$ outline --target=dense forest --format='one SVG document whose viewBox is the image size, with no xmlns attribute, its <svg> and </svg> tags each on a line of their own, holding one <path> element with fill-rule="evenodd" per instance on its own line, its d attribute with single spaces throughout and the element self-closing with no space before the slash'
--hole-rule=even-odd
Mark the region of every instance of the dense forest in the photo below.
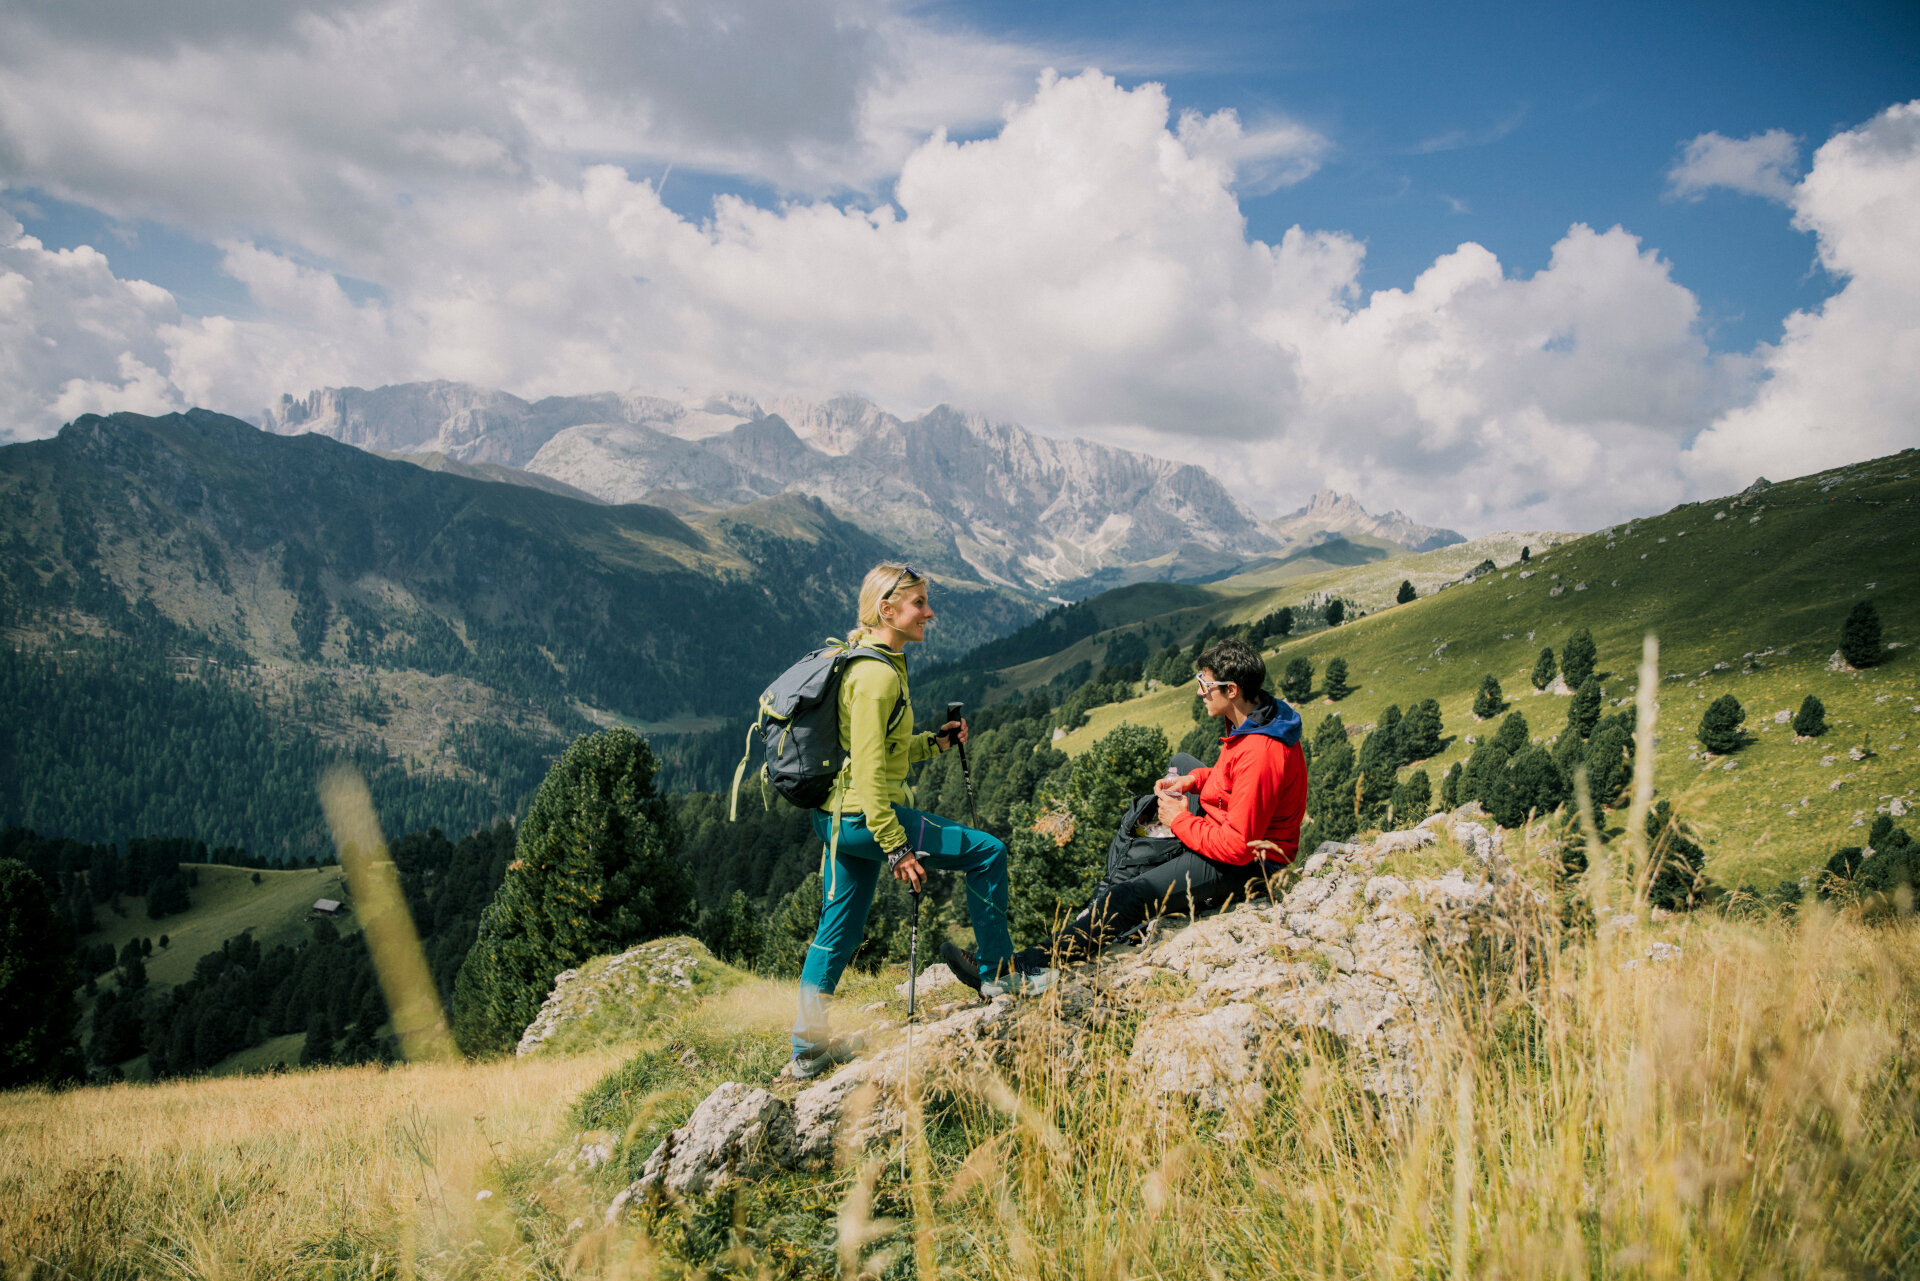
<svg viewBox="0 0 1920 1281">
<path fill-rule="evenodd" d="M 195 1073 L 273 1037 L 304 1033 L 298 1064 L 376 1061 L 393 1058 L 392 1040 L 382 1032 L 388 1014 L 364 940 L 323 918 L 312 922 L 311 937 L 296 946 L 263 947 L 245 932 L 200 957 L 190 980 L 160 992 L 149 985 L 146 966 L 156 946 L 154 936 L 131 939 L 117 954 L 109 944 L 90 942 L 94 906 L 117 903 L 119 896 L 145 894 L 160 948 L 166 947 L 166 918 L 190 907 L 196 864 L 233 859 L 247 866 L 241 850 L 209 850 L 204 843 L 177 838 L 134 840 L 124 849 L 49 838 L 16 828 L 0 833 L 0 859 L 19 859 L 39 880 L 56 909 L 56 931 L 45 944 L 72 953 L 73 972 L 93 999 L 91 1014 L 79 1030 L 90 1069 L 111 1075 L 119 1065 L 144 1053 L 155 1078 Z M 436 829 L 408 834 L 389 847 L 442 1002 L 450 1000 L 455 976 L 473 943 L 481 913 L 499 886 L 515 850 L 515 828 L 506 821 L 453 842 Z"/>
<path fill-rule="evenodd" d="M 176 676 L 164 659 L 127 645 L 77 640 L 63 655 L 0 647 L 0 772 L 11 784 L 0 796 L 0 826 L 29 828 L 87 842 L 116 842 L 151 833 L 189 833 L 215 847 L 240 847 L 275 864 L 331 855 L 314 785 L 327 765 L 345 759 L 365 774 L 385 831 L 471 831 L 517 813 L 563 745 L 502 727 L 474 728 L 455 739 L 454 755 L 472 774 L 464 778 L 411 773 L 377 749 L 330 744 L 291 716 L 276 716 L 259 707 L 246 670 L 204 662 L 190 679 Z M 307 696 L 315 700 L 334 696 L 325 683 Z"/>
</svg>

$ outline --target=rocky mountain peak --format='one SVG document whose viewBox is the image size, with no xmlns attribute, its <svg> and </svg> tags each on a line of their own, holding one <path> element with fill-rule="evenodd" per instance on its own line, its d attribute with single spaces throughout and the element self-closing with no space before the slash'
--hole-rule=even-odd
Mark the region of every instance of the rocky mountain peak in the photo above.
<svg viewBox="0 0 1920 1281">
<path fill-rule="evenodd" d="M 1261 528 L 1281 543 L 1284 550 L 1291 551 L 1325 542 L 1337 537 L 1359 536 L 1382 540 L 1414 552 L 1428 551 L 1466 541 L 1464 536 L 1452 530 L 1421 525 L 1396 509 L 1378 517 L 1368 512 L 1354 495 L 1325 488 L 1315 493 L 1305 506 L 1279 517 L 1261 522 Z"/>
</svg>

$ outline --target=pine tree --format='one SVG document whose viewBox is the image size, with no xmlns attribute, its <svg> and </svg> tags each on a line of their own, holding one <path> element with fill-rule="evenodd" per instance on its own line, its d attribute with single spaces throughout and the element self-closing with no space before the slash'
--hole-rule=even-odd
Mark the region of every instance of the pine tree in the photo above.
<svg viewBox="0 0 1920 1281">
<path fill-rule="evenodd" d="M 1395 786 L 1398 748 L 1394 733 L 1383 726 L 1367 736 L 1358 756 L 1357 769 L 1360 786 L 1359 796 L 1360 818 L 1371 823 L 1382 818 Z"/>
<path fill-rule="evenodd" d="M 1558 673 L 1558 669 L 1553 651 L 1550 646 L 1542 649 L 1531 675 L 1531 682 L 1536 689 L 1544 690 L 1550 686 Z"/>
<path fill-rule="evenodd" d="M 588 959 L 691 926 L 696 915 L 691 875 L 670 849 L 671 813 L 654 789 L 655 760 L 646 741 L 622 727 L 577 739 L 546 775 L 519 830 L 517 854 L 498 893 L 481 916 L 477 939 L 455 983 L 454 1030 L 463 1050 L 472 1053 L 506 1052 L 536 1015 L 555 975 Z"/>
<path fill-rule="evenodd" d="M 1290 635 L 1295 621 L 1292 607 L 1284 606 L 1267 616 L 1267 635 L 1271 637 L 1284 637 Z"/>
<path fill-rule="evenodd" d="M 1697 738 L 1708 750 L 1717 754 L 1728 754 L 1738 750 L 1747 742 L 1747 736 L 1743 730 L 1744 712 L 1736 697 L 1728 693 L 1717 699 L 1708 707 L 1698 727 Z"/>
<path fill-rule="evenodd" d="M 1634 746 L 1631 731 L 1611 718 L 1596 730 L 1586 747 L 1583 762 L 1588 774 L 1590 794 L 1595 807 L 1609 807 L 1617 800 L 1631 777 Z"/>
<path fill-rule="evenodd" d="M 1517 827 L 1530 817 L 1544 817 L 1558 808 L 1571 793 L 1567 781 L 1546 750 L 1537 745 L 1528 744 L 1516 753 L 1506 771 L 1506 786 L 1497 793 L 1497 803 L 1488 806 L 1501 826 Z"/>
<path fill-rule="evenodd" d="M 1476 695 L 1472 708 L 1473 715 L 1478 719 L 1484 721 L 1500 714 L 1506 705 L 1499 682 L 1493 674 L 1489 673 L 1485 677 Z"/>
<path fill-rule="evenodd" d="M 1862 600 L 1853 607 L 1843 625 L 1840 646 L 1841 656 L 1853 668 L 1867 668 L 1877 665 L 1881 660 L 1883 641 L 1881 624 L 1871 600 Z"/>
<path fill-rule="evenodd" d="M 1520 562 L 1525 563 L 1530 562 L 1530 546 L 1523 546 L 1520 555 Z"/>
<path fill-rule="evenodd" d="M 1511 757 L 1519 752 L 1530 743 L 1530 726 L 1522 713 L 1515 711 L 1506 716 L 1492 741 Z"/>
<path fill-rule="evenodd" d="M 811 873 L 792 891 L 781 899 L 769 916 L 763 936 L 757 968 L 766 973 L 786 977 L 798 976 L 803 965 L 807 950 L 815 934 L 823 904 L 823 885 L 818 871 Z"/>
<path fill-rule="evenodd" d="M 1801 706 L 1792 722 L 1792 728 L 1795 734 L 1805 737 L 1816 737 L 1825 733 L 1828 728 L 1824 713 L 1824 704 L 1815 696 L 1810 694 L 1805 697 Z"/>
<path fill-rule="evenodd" d="M 1417 592 L 1409 580 L 1403 580 L 1396 595 L 1396 603 L 1401 604 L 1408 603 L 1417 599 Z"/>
<path fill-rule="evenodd" d="M 1697 903 L 1705 887 L 1704 852 L 1673 814 L 1669 801 L 1661 800 L 1647 816 L 1647 832 L 1651 857 L 1657 860 L 1657 868 L 1649 888 L 1649 902 L 1654 906 L 1672 911 L 1689 909 Z"/>
<path fill-rule="evenodd" d="M 1391 799 L 1393 822 L 1396 828 L 1407 828 L 1416 824 L 1430 813 L 1432 808 L 1432 790 L 1429 776 L 1426 770 L 1415 770 L 1395 787 Z"/>
<path fill-rule="evenodd" d="M 1357 832 L 1358 824 L 1355 809 L 1354 782 L 1356 759 L 1354 751 L 1337 716 L 1331 716 L 1316 730 L 1314 763 L 1309 772 L 1308 812 L 1314 822 L 1313 835 L 1315 841 L 1343 840 Z"/>
<path fill-rule="evenodd" d="M 1453 810 L 1463 803 L 1460 793 L 1464 771 L 1464 763 L 1456 760 L 1443 775 L 1440 793 L 1440 800 L 1443 807 L 1448 810 Z"/>
<path fill-rule="evenodd" d="M 1408 762 L 1431 759 L 1441 751 L 1443 727 L 1438 699 L 1426 698 L 1409 710 L 1399 727 L 1403 759 Z"/>
<path fill-rule="evenodd" d="M 1560 661 L 1561 672 L 1568 686 L 1577 689 L 1594 673 L 1597 660 L 1597 650 L 1590 631 L 1584 627 L 1571 635 L 1562 649 Z"/>
<path fill-rule="evenodd" d="M 43 880 L 18 859 L 0 859 L 0 1089 L 78 1076 L 81 1065 L 75 1038 L 76 1011 L 72 994 L 78 982 L 66 922 L 55 911 Z"/>
<path fill-rule="evenodd" d="M 1590 674 L 1578 688 L 1569 706 L 1566 732 L 1582 740 L 1590 737 L 1601 716 L 1602 690 L 1596 678 Z"/>
<path fill-rule="evenodd" d="M 1387 741 L 1393 748 L 1393 763 L 1396 768 L 1407 763 L 1410 758 L 1405 755 L 1405 744 L 1404 733 L 1405 719 L 1398 704 L 1390 704 L 1382 713 L 1375 732 L 1388 736 Z"/>
<path fill-rule="evenodd" d="M 1124 724 L 1095 742 L 1071 764 L 1065 775 L 1042 787 L 1033 802 L 1013 806 L 1009 864 L 1009 921 L 1015 938 L 1039 939 L 1051 934 L 1060 913 L 1077 909 L 1103 870 L 1106 849 L 1133 798 L 1148 792 L 1165 771 L 1170 752 L 1166 736 L 1158 729 Z"/>
<path fill-rule="evenodd" d="M 1297 657 L 1289 661 L 1281 682 L 1281 695 L 1292 703 L 1303 703 L 1310 699 L 1313 687 L 1313 664 L 1305 657 Z"/>
<path fill-rule="evenodd" d="M 1335 598 L 1326 602 L 1322 612 L 1324 620 L 1329 627 L 1337 627 L 1343 622 L 1346 616 L 1346 605 L 1344 601 Z"/>
<path fill-rule="evenodd" d="M 1328 700 L 1337 701 L 1346 697 L 1351 691 L 1347 683 L 1348 669 L 1346 662 L 1343 658 L 1333 658 L 1328 664 L 1326 672 L 1325 692 Z"/>
</svg>

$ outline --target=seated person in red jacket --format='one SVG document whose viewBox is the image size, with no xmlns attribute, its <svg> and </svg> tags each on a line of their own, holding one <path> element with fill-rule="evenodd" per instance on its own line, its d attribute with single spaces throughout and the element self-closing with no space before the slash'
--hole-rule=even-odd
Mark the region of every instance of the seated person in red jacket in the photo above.
<svg viewBox="0 0 1920 1281">
<path fill-rule="evenodd" d="M 1236 638 L 1213 644 L 1198 658 L 1198 691 L 1207 713 L 1234 727 L 1223 739 L 1219 761 L 1210 768 L 1186 753 L 1174 756 L 1171 763 L 1181 776 L 1157 784 L 1158 818 L 1179 842 L 1167 859 L 1116 882 L 1112 874 L 1049 947 L 1032 951 L 1066 957 L 1091 955 L 1128 934 L 1154 914 L 1168 910 L 1194 913 L 1263 887 L 1266 876 L 1291 862 L 1297 852 L 1308 787 L 1299 713 L 1264 690 L 1266 667 L 1257 650 Z"/>
</svg>

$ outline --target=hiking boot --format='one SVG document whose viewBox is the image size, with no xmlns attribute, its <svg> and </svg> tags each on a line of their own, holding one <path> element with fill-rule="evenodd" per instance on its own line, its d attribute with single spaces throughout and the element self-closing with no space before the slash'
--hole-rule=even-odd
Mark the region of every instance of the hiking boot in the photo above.
<svg viewBox="0 0 1920 1281">
<path fill-rule="evenodd" d="M 1008 973 L 982 982 L 979 990 L 982 997 L 989 1000 L 1004 995 L 1024 997 L 1039 996 L 1054 983 L 1055 973 L 1049 966 L 1017 959 Z"/>
<path fill-rule="evenodd" d="M 950 941 L 942 941 L 939 950 L 940 958 L 959 981 L 976 993 L 981 991 L 982 979 L 975 955 L 959 947 Z"/>
<path fill-rule="evenodd" d="M 790 1060 L 789 1069 L 793 1079 L 801 1081 L 809 1080 L 856 1057 L 865 1047 L 864 1038 L 857 1034 L 832 1037 L 826 1045 L 808 1053 L 796 1051 Z"/>
</svg>

